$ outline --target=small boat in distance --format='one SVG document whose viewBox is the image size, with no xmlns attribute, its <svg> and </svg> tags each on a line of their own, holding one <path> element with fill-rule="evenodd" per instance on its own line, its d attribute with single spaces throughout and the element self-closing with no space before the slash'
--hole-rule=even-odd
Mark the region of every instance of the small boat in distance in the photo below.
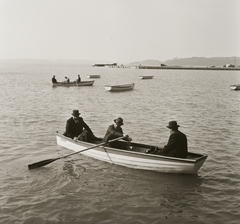
<svg viewBox="0 0 240 224">
<path fill-rule="evenodd" d="M 235 84 L 237 85 L 230 85 L 230 88 L 233 90 L 240 90 L 240 84 Z"/>
<path fill-rule="evenodd" d="M 100 75 L 93 74 L 91 75 L 86 76 L 89 78 L 100 78 Z"/>
<path fill-rule="evenodd" d="M 151 79 L 155 76 L 142 75 L 144 76 L 139 76 L 140 79 Z"/>
<path fill-rule="evenodd" d="M 164 173 L 187 174 L 197 174 L 198 170 L 201 168 L 208 156 L 200 154 L 194 153 L 189 152 L 187 158 L 179 158 L 145 153 L 145 151 L 151 147 L 150 145 L 133 142 L 129 142 L 129 150 L 125 150 L 102 146 L 104 145 L 98 146 L 102 139 L 98 139 L 90 142 L 79 141 L 79 140 L 76 141 L 61 134 L 57 133 L 56 138 L 58 145 L 63 147 L 93 158 L 102 161 L 134 169 L 154 171 Z M 124 143 L 124 140 L 120 140 L 118 141 Z M 84 149 L 85 151 L 79 152 Z M 88 148 L 92 149 L 86 150 Z"/>
<path fill-rule="evenodd" d="M 134 86 L 134 83 L 129 83 L 131 84 L 114 85 L 105 85 L 105 90 L 113 92 L 117 92 L 126 91 L 133 90 Z"/>
<path fill-rule="evenodd" d="M 60 82 L 52 83 L 53 88 L 54 87 L 61 86 L 65 87 L 69 87 L 76 86 L 74 87 L 87 86 L 92 86 L 94 82 L 94 80 L 90 80 L 92 81 L 87 81 L 75 82 L 77 81 L 71 82 L 67 82 L 69 83 L 64 82 Z"/>
</svg>

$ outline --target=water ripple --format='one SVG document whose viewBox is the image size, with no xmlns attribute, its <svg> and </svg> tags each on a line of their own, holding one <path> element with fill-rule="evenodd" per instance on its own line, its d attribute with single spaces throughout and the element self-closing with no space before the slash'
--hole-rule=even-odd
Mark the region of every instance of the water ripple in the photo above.
<svg viewBox="0 0 240 224">
<path fill-rule="evenodd" d="M 0 160 L 2 167 L 0 171 L 1 182 L 0 187 L 0 201 L 1 222 L 5 224 L 20 223 L 120 223 L 124 222 L 129 223 L 237 223 L 240 219 L 239 197 L 240 173 L 239 129 L 240 121 L 240 92 L 228 89 L 230 84 L 239 82 L 239 76 L 236 72 L 149 70 L 97 68 L 77 65 L 35 65 L 19 64 L 17 65 L 2 65 L 0 73 L 0 115 L 2 120 L 0 127 L 2 131 L 0 135 L 1 153 Z M 190 151 L 208 154 L 208 159 L 197 175 L 171 175 L 130 169 L 106 163 L 80 155 L 58 160 L 40 169 L 28 170 L 27 164 L 68 154 L 69 150 L 56 146 L 55 131 L 62 133 L 73 109 L 79 109 L 82 116 L 92 129 L 96 136 L 103 137 L 108 126 L 120 115 L 124 120 L 124 133 L 129 135 L 136 141 L 162 146 L 167 143 L 169 131 L 166 127 L 169 120 L 177 120 L 181 129 L 188 137 Z M 52 88 L 50 81 L 54 73 L 60 81 L 67 73 L 72 80 L 80 72 L 83 79 L 87 80 L 86 76 L 90 74 L 101 74 L 101 79 L 95 80 L 94 87 L 78 88 Z M 129 92 L 111 93 L 104 90 L 104 85 L 113 82 L 131 82 L 135 82 L 135 89 Z M 139 80 L 138 75 L 155 75 L 152 80 Z"/>
</svg>

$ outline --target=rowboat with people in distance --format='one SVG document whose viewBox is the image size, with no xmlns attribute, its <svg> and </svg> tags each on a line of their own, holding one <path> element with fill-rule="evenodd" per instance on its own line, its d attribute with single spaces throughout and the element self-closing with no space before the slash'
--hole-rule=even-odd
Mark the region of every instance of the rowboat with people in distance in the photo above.
<svg viewBox="0 0 240 224">
<path fill-rule="evenodd" d="M 92 81 L 87 81 L 75 82 L 77 81 L 69 82 L 58 82 L 52 83 L 52 86 L 55 87 L 61 86 L 65 87 L 69 87 L 76 86 L 74 87 L 88 86 L 92 86 L 94 84 L 94 80 L 90 80 Z"/>
<path fill-rule="evenodd" d="M 101 138 L 94 139 L 89 142 L 81 141 L 72 139 L 65 136 L 61 134 L 57 133 L 56 136 L 57 144 L 67 149 L 72 150 L 76 153 L 79 153 L 93 158 L 102 161 L 134 169 L 145 170 L 153 171 L 163 173 L 188 174 L 197 174 L 197 173 L 207 158 L 207 155 L 200 154 L 188 152 L 187 158 L 181 158 L 171 157 L 154 154 L 149 154 L 145 152 L 152 147 L 151 145 L 134 142 L 127 142 L 121 139 L 117 141 L 128 144 L 128 150 L 113 148 L 105 146 Z"/>
</svg>

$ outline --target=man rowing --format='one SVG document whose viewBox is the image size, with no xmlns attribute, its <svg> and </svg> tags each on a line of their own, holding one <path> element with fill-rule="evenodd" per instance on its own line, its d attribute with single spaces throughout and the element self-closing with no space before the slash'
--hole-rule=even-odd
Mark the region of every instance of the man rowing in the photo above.
<svg viewBox="0 0 240 224">
<path fill-rule="evenodd" d="M 96 138 L 93 133 L 89 126 L 85 123 L 82 117 L 80 117 L 80 115 L 79 110 L 73 110 L 72 115 L 72 117 L 67 120 L 66 125 L 66 129 L 64 135 L 73 139 L 77 139 L 85 141 L 89 141 L 91 137 L 92 138 Z"/>
<path fill-rule="evenodd" d="M 121 126 L 124 125 L 123 120 L 121 117 L 116 118 L 118 119 L 114 119 L 114 124 L 111 124 L 108 128 L 106 133 L 102 141 L 102 142 L 106 142 L 113 139 L 120 137 L 124 137 L 124 140 L 129 141 L 133 140 L 127 135 L 124 135 Z M 130 149 L 128 144 L 127 143 L 127 142 L 118 141 L 114 141 L 110 143 L 109 142 L 107 146 L 114 148 L 129 150 Z"/>
</svg>

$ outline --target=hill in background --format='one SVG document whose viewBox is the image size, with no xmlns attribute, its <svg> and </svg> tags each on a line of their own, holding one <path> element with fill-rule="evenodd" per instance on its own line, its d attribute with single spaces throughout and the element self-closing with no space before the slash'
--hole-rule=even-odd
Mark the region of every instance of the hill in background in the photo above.
<svg viewBox="0 0 240 224">
<path fill-rule="evenodd" d="M 140 61 L 128 63 L 124 63 L 124 65 L 129 66 L 127 65 L 134 66 L 144 65 L 147 66 L 159 66 L 162 64 L 169 66 L 206 66 L 210 67 L 212 66 L 221 67 L 227 64 L 231 64 L 236 66 L 234 67 L 240 67 L 240 57 L 214 57 L 210 58 L 200 57 L 194 57 L 190 58 L 175 58 L 170 60 L 162 61 L 151 59 Z M 0 59 L 0 64 L 3 63 L 12 63 L 16 64 L 20 63 L 35 64 L 73 64 L 92 65 L 98 63 L 113 63 L 112 61 L 100 60 L 76 60 L 56 59 Z M 119 66 L 122 62 L 116 62 Z"/>
<path fill-rule="evenodd" d="M 210 58 L 200 57 L 193 57 L 191 58 L 175 58 L 171 60 L 162 61 L 154 60 L 150 60 L 150 59 L 137 62 L 134 62 L 130 63 L 130 66 L 137 66 L 141 64 L 141 65 L 150 66 L 159 66 L 162 64 L 169 66 L 222 66 L 226 64 L 231 64 L 236 66 L 240 66 L 240 57 L 214 57 Z"/>
</svg>

